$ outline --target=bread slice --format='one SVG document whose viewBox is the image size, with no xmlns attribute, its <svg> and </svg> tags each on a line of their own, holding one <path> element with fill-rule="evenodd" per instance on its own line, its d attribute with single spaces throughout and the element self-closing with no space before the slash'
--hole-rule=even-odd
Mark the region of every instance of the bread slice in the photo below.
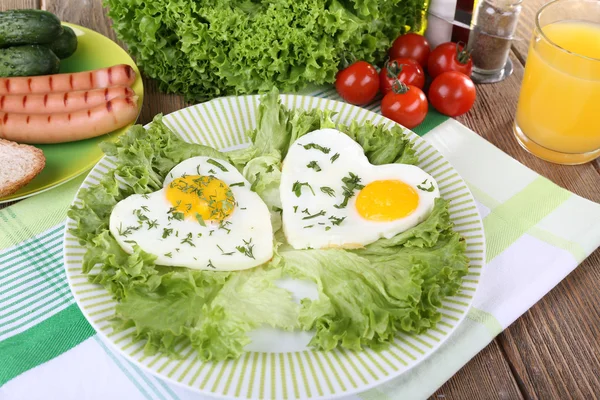
<svg viewBox="0 0 600 400">
<path fill-rule="evenodd" d="M 0 198 L 13 193 L 30 182 L 36 176 L 41 172 L 45 165 L 46 160 L 42 151 L 34 146 L 19 144 L 8 140 L 0 139 Z"/>
</svg>

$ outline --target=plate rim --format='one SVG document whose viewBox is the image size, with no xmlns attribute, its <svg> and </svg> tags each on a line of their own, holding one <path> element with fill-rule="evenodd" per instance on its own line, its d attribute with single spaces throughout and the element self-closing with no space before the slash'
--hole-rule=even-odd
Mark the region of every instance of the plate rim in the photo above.
<svg viewBox="0 0 600 400">
<path fill-rule="evenodd" d="M 480 274 L 474 291 L 470 292 L 472 296 L 463 312 L 454 323 L 454 327 L 424 355 L 406 369 L 398 373 L 391 373 L 378 380 L 365 384 L 360 384 L 356 387 L 330 394 L 318 395 L 307 397 L 290 397 L 297 400 L 304 399 L 317 400 L 334 399 L 364 392 L 384 384 L 409 372 L 426 360 L 454 335 L 473 306 L 473 303 L 481 285 L 482 278 L 486 268 L 486 239 L 483 227 L 483 219 L 477 206 L 474 211 L 477 215 L 477 224 L 481 231 L 482 237 L 482 246 Z M 96 323 L 88 315 L 88 311 L 80 305 L 79 296 L 76 292 L 65 261 L 65 271 L 69 287 L 77 305 L 88 322 L 94 329 L 104 343 L 127 361 L 158 378 L 167 382 L 196 393 L 212 396 L 216 398 L 236 400 L 243 399 L 255 399 L 255 397 L 232 396 L 207 389 L 201 389 L 195 386 L 191 386 L 154 370 L 135 359 L 118 347 Z M 280 94 L 280 98 L 306 98 L 313 99 L 310 104 L 316 99 L 326 102 L 321 107 L 317 106 L 308 108 L 330 109 L 334 107 L 324 107 L 329 104 L 341 104 L 354 109 L 362 110 L 366 116 L 363 120 L 371 120 L 376 117 L 384 120 L 378 123 L 391 126 L 398 125 L 402 127 L 410 138 L 416 137 L 416 141 L 422 140 L 433 149 L 435 154 L 441 156 L 443 161 L 447 162 L 457 174 L 471 200 L 476 204 L 475 197 L 464 179 L 446 158 L 435 146 L 419 135 L 376 112 L 362 107 L 351 105 L 342 101 L 325 97 L 319 97 L 307 95 L 291 94 Z M 242 96 L 225 96 L 213 99 L 207 102 L 188 106 L 164 115 L 164 117 L 182 112 L 186 110 L 198 107 L 205 107 L 210 103 L 224 101 L 234 98 L 260 98 L 262 95 L 246 95 Z M 69 228 L 68 223 L 73 221 L 68 217 L 65 225 L 63 237 L 63 258 L 67 259 L 67 254 L 66 240 L 69 235 Z M 105 160 L 108 156 L 103 156 L 90 171 L 77 191 L 70 207 L 74 205 L 84 184 L 88 180 L 88 176 L 93 172 L 98 164 Z M 261 354 L 268 354 L 263 352 L 250 352 Z M 228 151 L 227 147 L 222 151 Z M 150 123 L 143 126 L 148 127 Z M 240 356 L 239 360 L 244 356 Z"/>
<path fill-rule="evenodd" d="M 40 194 L 57 187 L 70 181 L 93 169 L 105 156 L 101 153 L 96 159 L 85 166 L 59 179 L 35 189 L 21 193 L 16 192 L 10 195 L 4 197 L 0 197 L 0 204 L 22 200 Z M 119 44 L 107 36 L 92 29 L 75 24 L 61 21 L 62 25 L 67 26 L 81 30 L 87 34 L 97 35 L 101 36 L 110 41 L 126 56 L 137 74 L 141 87 L 141 93 L 135 93 L 140 97 L 138 110 L 138 114 L 133 122 L 122 128 L 123 132 L 136 123 L 141 113 L 143 106 L 143 101 L 145 94 L 144 85 L 139 68 L 129 53 L 122 48 Z M 26 185 L 18 191 L 27 187 Z M 112 132 L 105 134 L 106 136 Z"/>
</svg>

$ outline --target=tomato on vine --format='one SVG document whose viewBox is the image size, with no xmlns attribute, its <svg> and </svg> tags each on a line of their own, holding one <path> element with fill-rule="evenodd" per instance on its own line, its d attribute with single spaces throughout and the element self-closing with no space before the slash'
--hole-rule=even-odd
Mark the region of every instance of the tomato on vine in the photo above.
<svg viewBox="0 0 600 400">
<path fill-rule="evenodd" d="M 461 115 L 469 111 L 475 102 L 476 94 L 475 86 L 469 77 L 459 72 L 453 71 L 449 71 L 441 74 L 434 79 L 429 89 L 429 100 L 434 108 L 443 114 L 453 117 Z"/>
<path fill-rule="evenodd" d="M 335 83 L 336 89 L 340 96 L 349 103 L 357 105 L 365 105 L 374 99 L 377 94 L 379 87 L 379 76 L 374 66 L 365 61 L 359 61 L 352 64 L 346 68 L 338 72 Z"/>
<path fill-rule="evenodd" d="M 472 59 L 469 51 L 464 48 L 464 44 L 459 42 L 460 43 L 447 42 L 439 45 L 430 53 L 428 61 L 428 72 L 431 77 L 434 78 L 444 72 L 455 71 L 465 74 L 466 76 L 470 76 L 472 72 Z"/>
<path fill-rule="evenodd" d="M 421 89 L 415 86 L 405 84 L 397 80 L 392 87 L 392 90 L 385 95 L 381 103 L 381 111 L 384 116 L 394 121 L 407 128 L 413 128 L 421 123 L 426 117 L 428 109 L 428 103 L 425 95 Z"/>
<path fill-rule="evenodd" d="M 394 41 L 390 50 L 389 51 L 389 55 L 390 59 L 394 59 L 404 57 L 415 59 L 424 69 L 427 65 L 428 59 L 431 50 L 428 41 L 421 35 L 414 33 L 409 33 L 400 36 Z"/>
<path fill-rule="evenodd" d="M 422 69 L 418 63 L 403 63 L 396 60 L 391 60 L 386 62 L 379 75 L 380 85 L 380 90 L 383 95 L 387 94 L 391 90 L 394 83 L 397 79 L 405 84 L 415 86 L 421 89 L 423 88 L 425 81 L 425 75 Z"/>
</svg>

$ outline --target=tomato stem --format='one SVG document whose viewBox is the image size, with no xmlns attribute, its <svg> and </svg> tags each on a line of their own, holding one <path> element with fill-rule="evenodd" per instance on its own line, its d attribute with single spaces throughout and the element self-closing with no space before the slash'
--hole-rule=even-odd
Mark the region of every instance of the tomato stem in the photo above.
<svg viewBox="0 0 600 400">
<path fill-rule="evenodd" d="M 396 79 L 392 85 L 392 91 L 397 94 L 405 94 L 407 91 L 408 93 L 409 88 L 406 84 L 397 79 Z"/>
<path fill-rule="evenodd" d="M 385 62 L 384 68 L 386 68 L 386 73 L 387 77 L 393 79 L 397 79 L 400 73 L 402 72 L 403 66 L 402 64 L 398 64 L 397 61 L 393 60 L 390 62 L 389 60 Z"/>
<path fill-rule="evenodd" d="M 459 41 L 456 46 L 456 57 L 457 61 L 461 64 L 467 64 L 471 56 L 471 52 L 470 51 L 466 49 L 465 43 L 461 41 Z"/>
</svg>

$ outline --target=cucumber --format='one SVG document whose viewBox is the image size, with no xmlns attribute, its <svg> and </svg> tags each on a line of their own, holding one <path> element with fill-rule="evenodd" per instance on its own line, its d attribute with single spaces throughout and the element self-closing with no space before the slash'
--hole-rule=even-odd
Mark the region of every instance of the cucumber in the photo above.
<svg viewBox="0 0 600 400">
<path fill-rule="evenodd" d="M 30 76 L 39 75 L 45 75 L 58 73 L 60 64 L 60 60 L 49 48 L 39 45 L 23 45 L 0 49 L 0 77 Z"/>
<path fill-rule="evenodd" d="M 63 26 L 63 31 L 61 35 L 54 41 L 50 43 L 45 45 L 47 47 L 55 53 L 60 59 L 64 59 L 69 57 L 76 51 L 77 47 L 77 37 L 75 33 L 71 28 L 67 26 Z"/>
<path fill-rule="evenodd" d="M 59 37 L 63 30 L 60 20 L 53 14 L 42 10 L 8 10 L 10 11 L 0 12 L 0 48 L 17 45 L 32 44 L 42 44 L 49 43 L 55 40 Z"/>
</svg>

